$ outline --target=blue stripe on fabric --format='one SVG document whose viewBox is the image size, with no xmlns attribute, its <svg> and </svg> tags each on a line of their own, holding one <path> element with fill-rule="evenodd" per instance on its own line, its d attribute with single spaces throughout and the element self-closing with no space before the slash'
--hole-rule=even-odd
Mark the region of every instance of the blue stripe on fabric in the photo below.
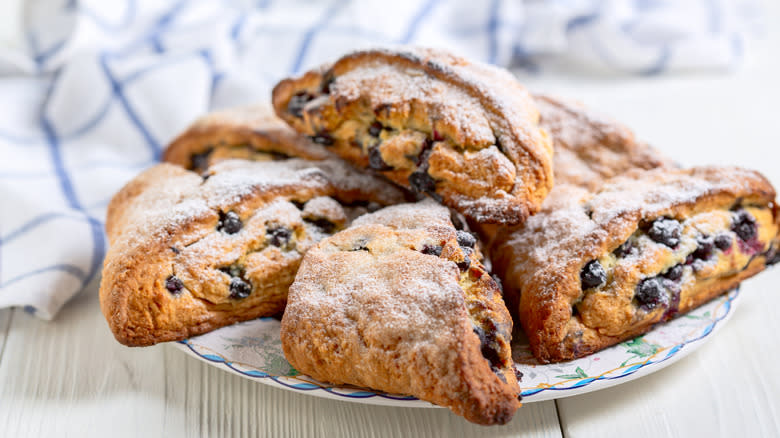
<svg viewBox="0 0 780 438">
<path fill-rule="evenodd" d="M 154 139 L 150 132 L 140 119 L 126 97 L 122 86 L 113 75 L 108 67 L 106 54 L 100 55 L 100 63 L 103 70 L 104 74 L 111 85 L 113 94 L 117 99 L 125 111 L 128 117 L 132 123 L 144 137 L 147 146 L 150 150 L 154 159 L 159 160 L 162 153 L 162 149 L 159 142 Z"/>
<path fill-rule="evenodd" d="M 501 0 L 492 0 L 489 10 L 489 16 L 486 30 L 488 39 L 488 55 L 487 62 L 491 64 L 496 64 L 498 53 L 498 38 L 497 31 L 498 33 L 499 20 L 498 16 L 501 4 Z"/>
<path fill-rule="evenodd" d="M 100 269 L 105 255 L 107 243 L 102 222 L 94 217 L 88 215 L 88 220 L 90 225 L 93 243 L 91 263 L 89 272 L 82 283 L 82 288 L 86 286 L 95 276 Z M 83 213 L 87 214 L 85 209 Z"/>
<path fill-rule="evenodd" d="M 49 48 L 35 54 L 33 58 L 34 61 L 38 67 L 40 69 L 45 62 L 64 47 L 68 39 L 67 38 L 63 40 L 56 43 Z"/>
<path fill-rule="evenodd" d="M 313 40 L 319 32 L 325 28 L 328 22 L 334 18 L 335 16 L 347 3 L 340 0 L 336 0 L 330 4 L 323 14 L 319 18 L 305 33 L 290 70 L 290 73 L 298 73 L 300 70 L 306 55 Z"/>
<path fill-rule="evenodd" d="M 597 12 L 593 12 L 591 13 L 577 16 L 569 20 L 566 25 L 566 33 L 572 32 L 578 28 L 586 25 L 594 21 L 601 15 Z"/>
<path fill-rule="evenodd" d="M 61 189 L 69 205 L 84 214 L 88 219 L 92 236 L 92 259 L 90 265 L 90 272 L 82 277 L 83 287 L 96 275 L 105 254 L 106 241 L 101 222 L 89 215 L 79 201 L 74 189 L 70 176 L 65 167 L 61 152 L 61 145 L 54 128 L 47 116 L 46 111 L 51 97 L 60 77 L 58 72 L 54 76 L 46 92 L 40 112 L 40 124 L 47 138 L 52 164 L 60 184 Z"/>
<path fill-rule="evenodd" d="M 428 0 L 413 17 L 406 31 L 401 35 L 404 35 L 400 38 L 399 43 L 404 44 L 409 44 L 413 40 L 422 21 L 426 17 L 430 15 L 434 8 L 439 2 L 439 0 Z"/>
<path fill-rule="evenodd" d="M 5 282 L 0 284 L 0 288 L 6 287 L 12 284 L 35 275 L 53 271 L 62 271 L 74 276 L 84 283 L 87 275 L 82 269 L 74 265 L 66 264 L 55 264 L 24 273 L 12 278 Z"/>
<path fill-rule="evenodd" d="M 0 237 L 0 239 L 6 244 L 14 240 L 23 234 L 34 229 L 39 226 L 43 225 L 56 219 L 65 218 L 77 221 L 87 221 L 86 217 L 75 216 L 69 214 L 53 212 L 54 213 L 47 213 L 37 216 L 23 224 L 16 229 L 10 232 L 5 236 Z"/>
<path fill-rule="evenodd" d="M 84 171 L 89 171 L 106 169 L 129 170 L 140 170 L 150 166 L 157 162 L 153 160 L 147 160 L 137 163 L 128 163 L 124 161 L 89 161 L 77 166 L 71 166 L 70 170 L 75 172 Z M 27 179 L 52 178 L 51 171 L 41 172 L 34 172 L 0 172 L 0 179 Z"/>
<path fill-rule="evenodd" d="M 166 12 L 162 14 L 155 24 L 152 30 L 149 39 L 153 49 L 157 53 L 162 53 L 166 50 L 161 41 L 161 36 L 164 31 L 168 29 L 176 17 L 184 8 L 189 2 L 189 0 L 181 0 L 176 3 Z"/>
<path fill-rule="evenodd" d="M 246 22 L 247 14 L 241 13 L 238 18 L 231 28 L 230 33 L 230 39 L 235 42 L 238 38 Z"/>
<path fill-rule="evenodd" d="M 77 198 L 71 181 L 66 170 L 62 159 L 59 140 L 56 135 L 53 127 L 45 113 L 45 109 L 58 80 L 60 74 L 56 74 L 47 90 L 43 105 L 41 109 L 40 123 L 46 137 L 51 158 L 55 173 L 60 183 L 60 187 L 70 207 L 76 209 L 80 209 L 81 207 Z"/>
<path fill-rule="evenodd" d="M 665 71 L 668 64 L 668 62 L 671 57 L 671 50 L 668 45 L 664 45 L 661 50 L 656 60 L 649 66 L 637 72 L 641 75 L 646 76 L 650 76 L 657 75 Z"/>
</svg>

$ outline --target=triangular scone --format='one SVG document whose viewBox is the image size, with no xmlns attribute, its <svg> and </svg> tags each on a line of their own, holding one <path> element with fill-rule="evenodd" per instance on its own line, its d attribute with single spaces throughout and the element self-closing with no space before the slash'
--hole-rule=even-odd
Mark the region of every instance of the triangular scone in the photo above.
<svg viewBox="0 0 780 438">
<path fill-rule="evenodd" d="M 101 308 L 117 340 L 127 345 L 137 346 L 182 339 L 239 321 L 275 314 L 283 310 L 289 288 L 304 252 L 323 238 L 345 227 L 350 219 L 376 206 L 404 202 L 404 192 L 380 178 L 360 173 L 339 160 L 312 161 L 289 159 L 284 161 L 253 162 L 244 160 L 230 160 L 215 164 L 203 175 L 169 164 L 160 164 L 146 171 L 127 184 L 109 203 L 106 227 L 111 246 L 105 259 L 100 290 Z"/>
<path fill-rule="evenodd" d="M 519 389 L 510 352 L 512 321 L 502 299 L 499 286 L 480 263 L 475 237 L 454 227 L 447 209 L 432 202 L 426 202 L 389 207 L 356 219 L 352 226 L 322 241 L 308 252 L 290 289 L 289 301 L 282 320 L 282 343 L 286 358 L 296 369 L 321 381 L 352 384 L 389 392 L 408 394 L 449 408 L 473 422 L 484 424 L 503 424 L 510 420 L 518 405 Z"/>
<path fill-rule="evenodd" d="M 651 169 L 659 167 L 676 167 L 674 163 L 648 144 L 637 139 L 633 131 L 624 125 L 578 103 L 544 95 L 534 95 L 534 101 L 540 113 L 540 126 L 548 131 L 553 141 L 554 156 L 553 161 L 555 184 L 571 184 L 591 190 L 597 189 L 604 181 L 634 169 Z"/>
<path fill-rule="evenodd" d="M 211 164 L 228 159 L 249 159 L 255 161 L 265 161 L 280 160 L 295 157 L 311 160 L 323 160 L 332 155 L 321 145 L 316 144 L 306 137 L 294 131 L 275 115 L 270 105 L 255 105 L 227 109 L 213 112 L 201 117 L 170 143 L 163 156 L 163 160 L 199 172 L 204 172 Z"/>
<path fill-rule="evenodd" d="M 398 184 L 438 200 L 480 223 L 517 224 L 535 212 L 552 186 L 552 147 L 546 134 L 538 125 L 539 115 L 529 94 L 508 71 L 461 58 L 444 51 L 418 48 L 360 50 L 344 56 L 333 63 L 308 72 L 301 77 L 283 80 L 273 90 L 273 103 L 277 114 L 294 128 L 360 168 L 372 168 Z"/>
<path fill-rule="evenodd" d="M 584 356 L 650 330 L 654 324 L 691 310 L 778 261 L 778 219 L 774 189 L 766 179 L 756 172 L 730 167 L 701 167 L 690 169 L 660 169 L 632 172 L 609 181 L 593 194 L 576 186 L 557 185 L 544 204 L 544 208 L 521 228 L 498 235 L 491 252 L 493 267 L 502 280 L 508 301 L 518 309 L 519 319 L 529 339 L 535 357 L 542 362 L 564 361 Z"/>
</svg>

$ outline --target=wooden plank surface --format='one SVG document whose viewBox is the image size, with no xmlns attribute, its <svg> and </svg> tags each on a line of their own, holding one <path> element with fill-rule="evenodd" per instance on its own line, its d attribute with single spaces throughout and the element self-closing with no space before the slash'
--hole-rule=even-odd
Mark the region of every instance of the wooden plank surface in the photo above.
<svg viewBox="0 0 780 438">
<path fill-rule="evenodd" d="M 395 408 L 329 400 L 279 389 L 235 376 L 196 360 L 169 346 L 164 345 L 147 348 L 126 348 L 113 339 L 99 310 L 95 285 L 65 307 L 54 321 L 46 322 L 17 309 L 9 329 L 0 369 L 0 436 L 185 436 L 286 437 L 333 436 L 376 437 L 405 436 L 428 437 L 506 436 L 559 437 L 561 433 L 554 402 L 527 404 L 508 426 L 487 428 L 473 425 L 445 409 Z M 11 311 L 0 311 L 0 332 Z"/>
<path fill-rule="evenodd" d="M 327 400 L 273 388 L 234 376 L 195 360 L 167 346 L 131 350 L 114 342 L 97 306 L 96 284 L 72 301 L 53 322 L 42 321 L 20 310 L 0 310 L 0 436 L 324 436 L 382 437 L 387 436 L 545 436 L 614 436 L 650 437 L 667 436 L 780 436 L 780 352 L 775 343 L 780 327 L 777 309 L 780 268 L 745 283 L 742 300 L 731 320 L 699 350 L 670 367 L 649 376 L 605 390 L 553 402 L 526 404 L 508 426 L 486 428 L 473 425 L 443 409 L 390 408 Z M 688 166 L 697 163 L 736 164 L 759 169 L 780 187 L 780 109 L 780 88 L 775 81 L 780 77 L 780 29 L 769 26 L 765 51 L 736 75 L 654 78 L 523 77 L 530 88 L 577 98 L 629 124 L 644 138 Z M 767 24 L 780 19 L 780 2 L 768 2 Z"/>
</svg>

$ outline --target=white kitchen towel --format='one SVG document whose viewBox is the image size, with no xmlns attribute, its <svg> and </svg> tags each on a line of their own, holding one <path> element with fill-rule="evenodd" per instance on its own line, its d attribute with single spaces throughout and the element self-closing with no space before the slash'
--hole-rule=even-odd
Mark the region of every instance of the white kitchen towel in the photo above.
<svg viewBox="0 0 780 438">
<path fill-rule="evenodd" d="M 418 0 L 370 1 L 238 0 L 3 0 L 0 4 L 0 278 L 0 307 L 21 306 L 42 318 L 51 319 L 63 304 L 98 276 L 107 245 L 103 230 L 104 211 L 112 194 L 137 173 L 157 162 L 166 143 L 198 116 L 213 108 L 267 100 L 274 81 L 359 47 L 394 44 L 410 44 L 445 47 L 471 58 L 541 74 L 555 70 L 639 74 L 661 74 L 686 70 L 726 70 L 738 65 L 747 31 L 754 28 L 758 10 L 754 1 L 704 0 L 653 1 L 649 0 L 452 1 Z"/>
</svg>

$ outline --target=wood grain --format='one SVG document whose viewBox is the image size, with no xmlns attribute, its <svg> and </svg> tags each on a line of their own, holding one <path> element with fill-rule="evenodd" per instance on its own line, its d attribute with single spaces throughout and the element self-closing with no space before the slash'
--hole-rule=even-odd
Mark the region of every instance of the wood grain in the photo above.
<svg viewBox="0 0 780 438">
<path fill-rule="evenodd" d="M 329 400 L 279 389 L 238 377 L 196 360 L 171 347 L 163 345 L 147 348 L 126 348 L 113 339 L 99 310 L 95 285 L 89 289 L 67 305 L 54 321 L 47 322 L 17 310 L 11 322 L 0 367 L 0 423 L 3 436 L 149 436 L 312 437 L 347 436 L 364 437 L 407 436 L 428 437 L 503 436 L 560 437 L 561 433 L 554 402 L 526 404 L 509 425 L 490 428 L 473 425 L 444 409 L 395 408 Z M 11 310 L 0 311 L 0 331 L 10 321 Z"/>
</svg>

